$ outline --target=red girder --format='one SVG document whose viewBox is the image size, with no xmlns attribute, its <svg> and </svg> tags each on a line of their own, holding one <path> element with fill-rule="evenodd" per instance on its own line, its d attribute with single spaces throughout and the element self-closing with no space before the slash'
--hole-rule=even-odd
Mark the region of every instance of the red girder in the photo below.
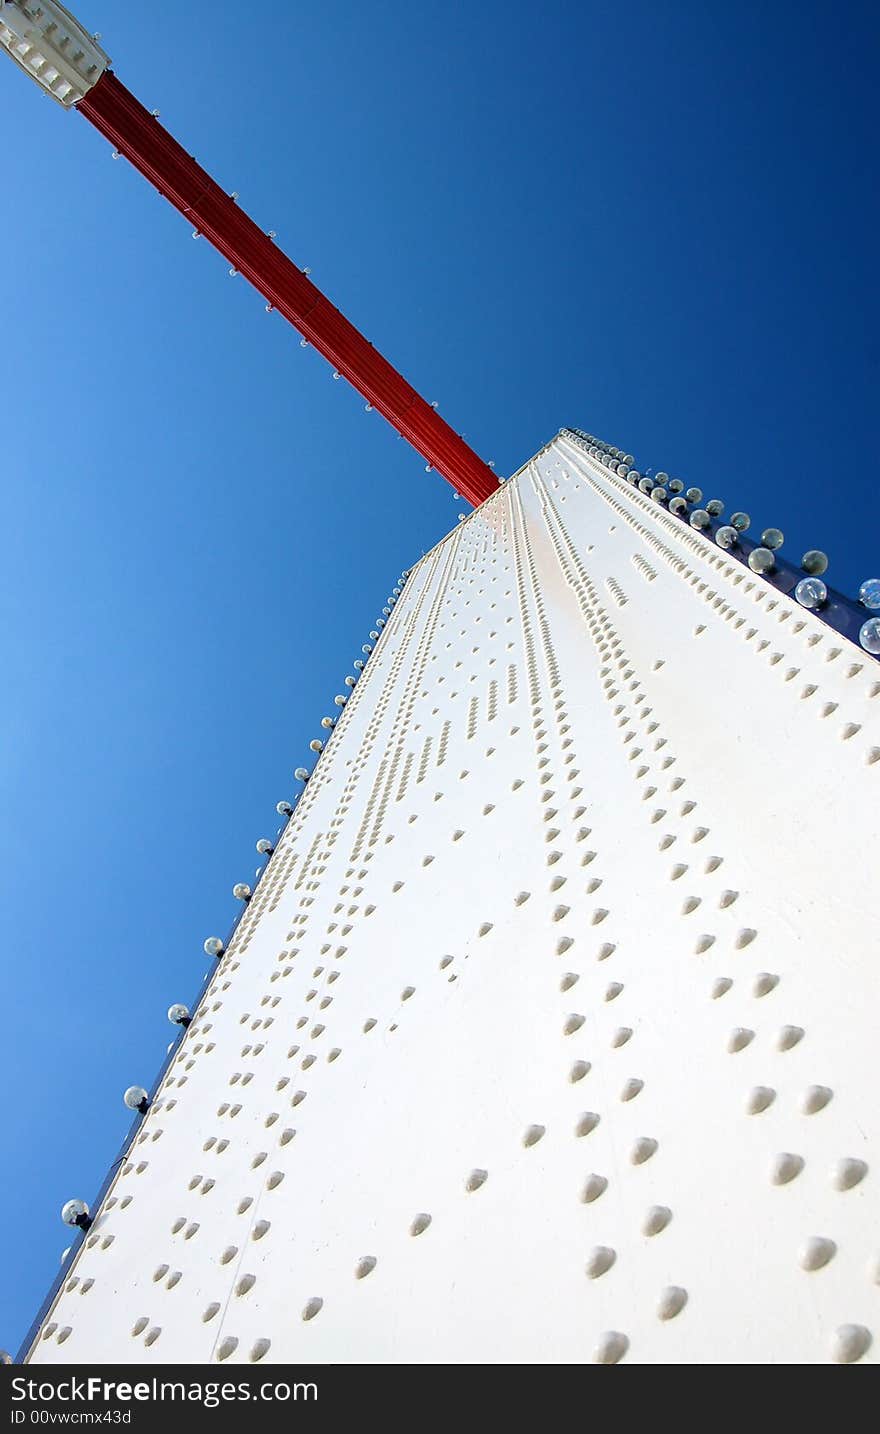
<svg viewBox="0 0 880 1434">
<path fill-rule="evenodd" d="M 148 112 L 111 71 L 107 71 L 76 107 L 192 224 L 262 294 L 462 496 L 476 506 L 499 487 L 494 473 L 346 318 Z"/>
</svg>

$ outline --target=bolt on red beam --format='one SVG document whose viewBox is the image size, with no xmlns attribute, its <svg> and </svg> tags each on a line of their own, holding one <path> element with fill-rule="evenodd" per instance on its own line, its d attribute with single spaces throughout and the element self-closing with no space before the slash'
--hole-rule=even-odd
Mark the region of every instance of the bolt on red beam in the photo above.
<svg viewBox="0 0 880 1434">
<path fill-rule="evenodd" d="M 477 506 L 499 487 L 495 474 L 277 246 L 138 101 L 109 69 L 75 106 L 233 266 L 269 301 L 465 499 Z"/>
</svg>

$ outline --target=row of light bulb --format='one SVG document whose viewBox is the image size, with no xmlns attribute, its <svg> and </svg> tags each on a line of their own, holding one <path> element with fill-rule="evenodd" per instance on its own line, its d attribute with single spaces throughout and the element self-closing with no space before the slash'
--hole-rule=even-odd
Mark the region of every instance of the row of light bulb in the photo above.
<svg viewBox="0 0 880 1434">
<path fill-rule="evenodd" d="M 652 476 L 644 476 L 633 467 L 634 457 L 585 433 L 588 452 L 606 467 L 681 518 L 688 516 L 690 526 L 699 531 L 710 531 L 712 521 L 724 515 L 724 503 L 717 498 L 703 504 L 703 491 L 696 487 L 686 488 L 682 481 L 661 471 Z M 808 575 L 796 584 L 793 595 L 799 604 L 812 611 L 819 611 L 828 602 L 828 590 L 821 578 L 828 566 L 827 554 L 819 550 L 810 550 L 802 556 L 801 567 Z M 747 564 L 757 575 L 768 576 L 776 570 L 775 553 L 783 544 L 784 536 L 780 528 L 768 527 L 762 531 L 760 543 L 748 554 Z M 751 519 L 745 512 L 734 512 L 727 523 L 718 527 L 714 534 L 716 544 L 728 551 L 738 546 L 740 535 L 749 530 Z M 861 626 L 859 636 L 860 646 L 873 655 L 880 655 L 880 618 L 870 617 Z M 880 578 L 869 578 L 861 584 L 857 600 L 870 612 L 880 611 Z"/>
<path fill-rule="evenodd" d="M 359 677 L 385 623 L 402 592 L 402 587 L 409 575 L 409 570 L 405 570 L 389 596 L 369 635 L 371 642 L 362 645 L 364 659 L 358 658 L 353 664 Z M 63 1204 L 60 1217 L 66 1225 L 86 1231 L 93 1221 L 88 1204 L 80 1199 L 72 1199 Z M 126 1107 L 137 1114 L 145 1117 L 151 1105 L 148 1090 L 134 1084 L 124 1091 L 123 1100 Z M 192 1016 L 188 1007 L 181 1003 L 174 1003 L 168 1008 L 167 1017 L 171 1023 L 185 1030 L 191 1022 Z M 221 958 L 226 948 L 222 939 L 216 936 L 206 938 L 203 946 L 206 956 Z M 254 894 L 249 883 L 239 882 L 232 887 L 232 895 L 246 906 Z M 271 857 L 275 848 L 272 841 L 265 837 L 257 840 L 256 849 L 261 856 Z M 294 804 L 284 799 L 276 804 L 276 812 L 287 820 L 293 816 Z M 298 767 L 293 774 L 304 786 L 312 775 L 306 767 Z M 320 755 L 324 748 L 324 741 L 315 738 L 310 744 L 311 750 Z M 325 717 L 321 719 L 321 727 L 329 731 L 335 726 L 336 718 Z M 335 706 L 342 708 L 348 700 L 346 695 L 338 694 L 334 699 Z M 344 685 L 351 690 L 359 678 L 349 675 L 344 678 Z M 65 1250 L 62 1261 L 69 1252 Z"/>
</svg>

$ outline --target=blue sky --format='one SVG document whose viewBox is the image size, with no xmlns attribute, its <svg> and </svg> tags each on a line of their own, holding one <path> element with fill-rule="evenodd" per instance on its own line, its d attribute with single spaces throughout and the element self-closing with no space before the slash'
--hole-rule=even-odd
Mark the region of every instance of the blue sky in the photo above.
<svg viewBox="0 0 880 1434">
<path fill-rule="evenodd" d="M 0 1345 L 15 1349 L 53 1276 L 67 1236 L 57 1214 L 67 1196 L 93 1197 L 128 1125 L 122 1090 L 151 1082 L 170 1036 L 167 1004 L 193 998 L 205 969 L 202 938 L 229 927 L 232 883 L 254 874 L 254 839 L 275 830 L 275 811 L 397 575 L 454 524 L 459 508 L 451 492 L 265 305 L 79 117 L 62 113 L 1 59 L 4 368 L 0 468 L 3 502 L 0 842 L 5 887 L 0 1068 L 4 1216 L 0 1255 Z M 829 580 L 849 593 L 877 570 L 877 202 L 872 144 L 878 11 L 855 4 L 566 3 L 266 0 L 255 12 L 226 0 L 190 0 L 178 7 L 76 0 L 81 19 L 102 34 L 120 77 L 218 178 L 389 358 L 502 473 L 512 472 L 564 423 L 583 427 L 785 531 L 790 556 L 819 545 L 831 555 Z"/>
</svg>

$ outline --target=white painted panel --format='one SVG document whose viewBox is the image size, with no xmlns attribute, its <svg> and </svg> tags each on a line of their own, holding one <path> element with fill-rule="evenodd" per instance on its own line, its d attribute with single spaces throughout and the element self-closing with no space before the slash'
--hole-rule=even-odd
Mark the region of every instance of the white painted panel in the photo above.
<svg viewBox="0 0 880 1434">
<path fill-rule="evenodd" d="M 479 1362 L 806 1363 L 877 1358 L 880 1240 L 876 1228 L 878 915 L 873 857 L 880 776 L 880 670 L 876 662 L 559 437 L 415 567 L 132 1150 L 31 1356 L 35 1362 Z"/>
</svg>

